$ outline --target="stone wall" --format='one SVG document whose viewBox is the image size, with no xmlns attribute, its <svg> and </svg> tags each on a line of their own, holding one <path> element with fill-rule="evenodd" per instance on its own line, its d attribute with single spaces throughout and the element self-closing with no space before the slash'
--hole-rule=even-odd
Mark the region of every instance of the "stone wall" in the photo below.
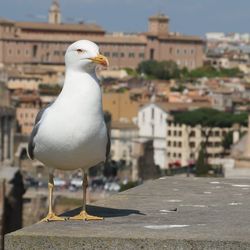
<svg viewBox="0 0 250 250">
<path fill-rule="evenodd" d="M 4 230 L 3 226 L 4 214 L 4 204 L 5 190 L 5 186 L 4 182 L 5 182 L 4 180 L 0 180 L 0 249 L 3 249 L 3 242 Z"/>
</svg>

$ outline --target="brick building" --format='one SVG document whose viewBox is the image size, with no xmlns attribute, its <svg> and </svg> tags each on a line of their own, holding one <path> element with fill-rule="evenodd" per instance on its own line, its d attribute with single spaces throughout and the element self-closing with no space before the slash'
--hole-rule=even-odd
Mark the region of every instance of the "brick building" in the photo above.
<svg viewBox="0 0 250 250">
<path fill-rule="evenodd" d="M 69 44 L 77 40 L 84 39 L 88 39 L 94 41 L 100 46 L 101 52 L 109 58 L 111 67 L 116 68 L 128 67 L 135 68 L 141 61 L 149 59 L 162 60 L 173 60 L 181 67 L 185 66 L 191 69 L 201 66 L 203 62 L 203 42 L 200 37 L 188 36 L 169 32 L 169 18 L 162 14 L 157 15 L 149 18 L 149 27 L 147 32 L 134 34 L 115 33 L 107 34 L 100 25 L 84 23 L 62 23 L 59 2 L 54 0 L 49 10 L 48 22 L 18 22 L 4 19 L 0 19 L 0 63 L 8 64 L 25 63 L 29 64 L 33 63 L 48 64 L 63 64 L 65 51 Z"/>
</svg>

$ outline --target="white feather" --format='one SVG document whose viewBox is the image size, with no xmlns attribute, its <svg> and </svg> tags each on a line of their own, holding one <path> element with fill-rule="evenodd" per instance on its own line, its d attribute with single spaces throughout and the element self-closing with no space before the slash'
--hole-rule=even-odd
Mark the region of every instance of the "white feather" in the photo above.
<svg viewBox="0 0 250 250">
<path fill-rule="evenodd" d="M 34 139 L 35 145 L 34 153 L 36 158 L 49 167 L 67 170 L 72 170 L 80 168 L 86 169 L 99 163 L 105 160 L 106 155 L 107 135 L 106 127 L 103 116 L 101 90 L 96 77 L 95 72 L 89 73 L 79 69 L 68 67 L 66 71 L 65 82 L 62 91 L 55 102 L 44 114 L 40 122 L 38 132 Z M 97 53 L 95 50 L 93 53 Z"/>
</svg>

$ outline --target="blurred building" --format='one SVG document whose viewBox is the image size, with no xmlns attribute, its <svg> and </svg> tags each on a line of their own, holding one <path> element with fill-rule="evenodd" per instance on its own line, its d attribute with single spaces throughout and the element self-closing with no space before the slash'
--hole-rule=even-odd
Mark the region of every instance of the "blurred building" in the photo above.
<svg viewBox="0 0 250 250">
<path fill-rule="evenodd" d="M 201 144 L 206 139 L 202 132 L 202 128 L 198 125 L 194 127 L 192 127 L 185 125 L 177 124 L 173 121 L 168 121 L 166 142 L 167 146 L 167 152 L 168 166 L 187 166 L 195 163 L 198 158 L 199 153 Z M 220 158 L 224 151 L 223 145 L 222 144 L 225 136 L 228 132 L 233 130 L 233 128 L 222 128 L 216 127 L 211 129 L 207 145 L 207 152 L 209 161 L 213 161 L 216 159 Z"/>
<path fill-rule="evenodd" d="M 23 135 L 30 135 L 34 125 L 36 116 L 42 106 L 41 100 L 39 96 L 31 94 L 32 95 L 23 95 L 19 96 L 18 100 L 18 104 L 16 108 L 16 117 L 18 126 L 18 130 L 17 132 Z"/>
<path fill-rule="evenodd" d="M 104 111 L 108 111 L 111 115 L 113 121 L 130 122 L 137 116 L 138 111 L 141 104 L 140 101 L 134 100 L 131 98 L 130 93 L 129 91 L 125 91 L 124 93 L 111 93 L 113 92 L 107 93 L 103 93 L 103 109 Z"/>
<path fill-rule="evenodd" d="M 149 18 L 149 27 L 147 32 L 134 34 L 114 33 L 110 34 L 106 33 L 104 29 L 97 24 L 81 23 L 62 23 L 59 2 L 54 0 L 50 8 L 48 18 L 48 22 L 21 22 L 4 19 L 0 19 L 0 63 L 7 64 L 64 64 L 64 56 L 66 48 L 74 41 L 84 39 L 88 39 L 97 43 L 100 47 L 102 53 L 109 58 L 111 68 L 121 68 L 125 67 L 134 68 L 143 60 L 173 60 L 181 67 L 186 67 L 190 69 L 196 68 L 202 66 L 203 62 L 203 42 L 201 38 L 194 36 L 188 36 L 177 33 L 173 33 L 169 31 L 169 18 L 162 14 L 155 15 Z"/>
<path fill-rule="evenodd" d="M 153 153 L 154 161 L 155 165 L 157 165 L 162 169 L 166 168 L 166 140 L 167 120 L 168 114 L 166 110 L 161 107 L 163 106 L 153 103 L 149 103 L 140 109 L 138 113 L 138 120 L 139 134 L 140 138 L 142 138 L 153 141 Z"/>
<path fill-rule="evenodd" d="M 159 167 L 155 165 L 154 160 L 154 155 L 153 140 L 151 139 L 137 138 L 133 140 L 132 155 L 133 160 L 131 177 L 133 181 L 144 180 L 154 179 L 159 177 L 160 173 L 160 171 Z"/>
<path fill-rule="evenodd" d="M 118 161 L 122 160 L 126 162 L 127 165 L 132 165 L 132 148 L 133 140 L 138 137 L 138 128 L 135 124 L 131 123 L 119 122 L 112 122 L 111 125 L 111 152 L 112 160 Z"/>
<path fill-rule="evenodd" d="M 13 164 L 14 156 L 14 143 L 15 123 L 15 112 L 13 108 L 8 107 L 0 106 L 0 165 L 11 165 Z"/>
<path fill-rule="evenodd" d="M 179 144 L 180 148 L 178 151 L 175 144 L 171 144 L 175 148 L 170 149 L 167 141 L 169 134 L 168 130 L 172 128 L 168 122 L 171 117 L 171 112 L 177 112 L 195 109 L 203 107 L 211 107 L 211 103 L 207 102 L 179 103 L 159 102 L 147 104 L 140 109 L 138 113 L 137 121 L 139 129 L 139 137 L 149 140 L 153 140 L 153 151 L 154 163 L 161 169 L 165 169 L 169 167 L 169 162 L 173 160 L 181 159 L 180 151 L 187 149 L 183 149 Z M 172 139 L 178 138 L 179 135 L 182 139 L 183 134 L 174 132 Z M 173 151 L 173 155 L 169 152 Z"/>
</svg>

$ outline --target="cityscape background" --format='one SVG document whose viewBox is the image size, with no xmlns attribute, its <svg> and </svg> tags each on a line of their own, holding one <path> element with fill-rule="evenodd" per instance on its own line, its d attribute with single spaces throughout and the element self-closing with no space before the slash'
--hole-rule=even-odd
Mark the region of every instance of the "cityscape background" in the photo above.
<svg viewBox="0 0 250 250">
<path fill-rule="evenodd" d="M 243 0 L 237 3 L 237 8 L 243 8 L 236 12 L 236 3 L 229 1 L 205 1 L 201 3 L 189 0 L 190 4 L 185 6 L 179 1 L 156 1 L 149 5 L 142 1 L 124 1 L 118 5 L 117 1 L 110 0 L 103 3 L 95 1 L 45 1 L 41 2 L 27 1 L 23 2 L 11 0 L 2 4 L 0 12 L 0 70 L 0 207 L 1 235 L 36 222 L 46 214 L 47 181 L 48 177 L 47 168 L 37 161 L 31 161 L 27 154 L 27 144 L 38 111 L 55 100 L 61 90 L 64 80 L 64 54 L 68 46 L 76 40 L 85 39 L 92 40 L 99 45 L 101 53 L 108 57 L 111 66 L 107 69 L 98 67 L 97 71 L 103 93 L 103 107 L 106 121 L 109 127 L 111 138 L 111 151 L 109 159 L 106 164 L 93 167 L 89 171 L 88 201 L 96 201 L 112 194 L 141 184 L 146 181 L 164 176 L 233 177 L 250 177 L 250 136 L 248 136 L 249 122 L 250 82 L 250 33 L 247 26 L 249 17 L 247 11 L 249 3 Z M 82 189 L 82 176 L 78 171 L 73 173 L 57 171 L 55 179 L 55 211 L 59 213 L 81 205 Z"/>
<path fill-rule="evenodd" d="M 246 0 L 240 0 L 236 2 L 231 0 L 220 0 L 222 1 L 208 0 L 199 1 L 195 0 L 185 0 L 185 3 L 181 0 L 154 0 L 149 3 L 147 0 L 140 0 L 136 1 L 128 0 L 121 1 L 111 0 L 100 1 L 94 0 L 61 0 L 60 3 L 64 22 L 77 22 L 81 21 L 90 22 L 95 22 L 102 25 L 108 32 L 139 32 L 148 30 L 145 22 L 149 16 L 160 11 L 168 15 L 174 21 L 171 23 L 172 31 L 177 31 L 186 34 L 194 34 L 204 36 L 206 32 L 238 32 L 242 33 L 249 32 L 248 24 L 250 20 L 248 13 L 250 7 L 250 3 Z M 13 0 L 8 1 L 4 0 L 1 4 L 0 16 L 15 20 L 24 21 L 46 21 L 48 8 L 51 2 L 50 0 L 40 1 L 25 0 L 27 1 Z"/>
</svg>

